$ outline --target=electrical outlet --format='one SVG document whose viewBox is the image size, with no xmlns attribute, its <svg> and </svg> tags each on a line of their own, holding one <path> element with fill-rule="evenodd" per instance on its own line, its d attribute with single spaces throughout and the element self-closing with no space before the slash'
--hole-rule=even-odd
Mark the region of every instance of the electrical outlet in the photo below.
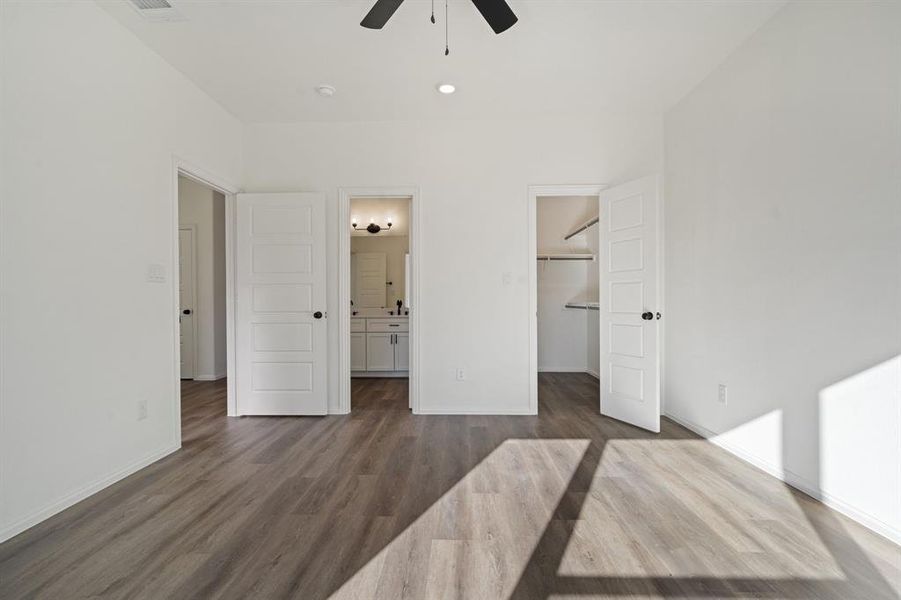
<svg viewBox="0 0 901 600">
<path fill-rule="evenodd" d="M 137 409 L 138 411 L 138 415 L 137 419 L 140 421 L 146 419 L 148 416 L 148 409 L 147 400 L 143 399 L 138 401 Z"/>
<path fill-rule="evenodd" d="M 726 405 L 728 400 L 727 393 L 727 386 L 724 384 L 719 384 L 718 389 L 718 402 L 721 404 Z"/>
<path fill-rule="evenodd" d="M 465 379 L 465 372 L 463 368 L 460 368 L 456 369 L 456 380 L 459 381 L 464 381 Z"/>
</svg>

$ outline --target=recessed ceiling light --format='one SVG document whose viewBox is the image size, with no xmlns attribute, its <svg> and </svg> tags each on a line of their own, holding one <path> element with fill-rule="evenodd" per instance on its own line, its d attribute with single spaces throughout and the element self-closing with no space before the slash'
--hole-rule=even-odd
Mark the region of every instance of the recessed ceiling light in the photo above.
<svg viewBox="0 0 901 600">
<path fill-rule="evenodd" d="M 441 93 L 446 95 L 453 94 L 456 89 L 454 85 L 448 83 L 444 83 L 437 86 L 437 90 Z"/>
<path fill-rule="evenodd" d="M 321 96 L 325 97 L 329 97 L 333 96 L 336 92 L 336 87 L 326 84 L 321 84 L 316 87 L 317 93 Z"/>
</svg>

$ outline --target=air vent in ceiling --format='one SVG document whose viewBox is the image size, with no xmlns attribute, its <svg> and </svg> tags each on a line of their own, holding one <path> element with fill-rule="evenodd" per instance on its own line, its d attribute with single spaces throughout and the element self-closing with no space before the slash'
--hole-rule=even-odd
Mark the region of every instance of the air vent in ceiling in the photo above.
<svg viewBox="0 0 901 600">
<path fill-rule="evenodd" d="M 166 0 L 130 0 L 131 4 L 141 16 L 150 21 L 182 21 L 186 19 Z"/>
<path fill-rule="evenodd" d="M 171 8 L 171 5 L 165 0 L 132 0 L 132 2 L 138 9 L 143 10 L 152 9 Z"/>
</svg>

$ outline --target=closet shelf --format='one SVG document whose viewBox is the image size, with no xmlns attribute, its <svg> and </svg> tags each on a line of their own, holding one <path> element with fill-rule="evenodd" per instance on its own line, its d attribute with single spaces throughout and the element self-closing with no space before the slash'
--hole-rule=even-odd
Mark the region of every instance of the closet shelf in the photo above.
<svg viewBox="0 0 901 600">
<path fill-rule="evenodd" d="M 566 261 L 589 260 L 594 260 L 596 255 L 589 253 L 563 253 L 561 254 L 537 254 L 537 260 L 542 261 Z"/>
<path fill-rule="evenodd" d="M 599 302 L 568 302 L 565 304 L 565 308 L 577 309 L 592 310 L 599 310 Z"/>
<path fill-rule="evenodd" d="M 584 223 L 566 235 L 563 239 L 568 240 L 578 234 L 599 222 L 599 216 L 595 216 Z"/>
</svg>

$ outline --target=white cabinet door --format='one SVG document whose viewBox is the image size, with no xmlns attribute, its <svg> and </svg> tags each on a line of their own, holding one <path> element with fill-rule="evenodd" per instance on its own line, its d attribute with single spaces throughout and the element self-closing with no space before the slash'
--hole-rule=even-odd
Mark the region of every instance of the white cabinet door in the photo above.
<svg viewBox="0 0 901 600">
<path fill-rule="evenodd" d="M 392 341 L 394 334 L 388 333 L 367 333 L 366 360 L 368 371 L 394 371 L 394 345 Z"/>
<path fill-rule="evenodd" d="M 351 371 L 365 371 L 367 368 L 367 363 L 366 358 L 367 354 L 366 350 L 367 342 L 365 333 L 351 333 Z"/>
<path fill-rule="evenodd" d="M 660 430 L 659 358 L 658 265 L 659 232 L 658 207 L 658 180 L 655 175 L 605 190 L 601 195 L 599 230 L 602 242 L 599 248 L 600 278 L 600 352 L 601 374 L 600 413 L 655 432 Z"/>
<path fill-rule="evenodd" d="M 323 415 L 327 413 L 327 328 L 324 316 L 326 301 L 326 213 L 324 193 L 281 193 L 277 194 L 238 194 L 236 229 L 236 307 L 237 407 L 240 415 Z"/>
<path fill-rule="evenodd" d="M 397 333 L 395 336 L 394 355 L 395 359 L 395 371 L 405 371 L 409 370 L 409 333 Z"/>
</svg>

